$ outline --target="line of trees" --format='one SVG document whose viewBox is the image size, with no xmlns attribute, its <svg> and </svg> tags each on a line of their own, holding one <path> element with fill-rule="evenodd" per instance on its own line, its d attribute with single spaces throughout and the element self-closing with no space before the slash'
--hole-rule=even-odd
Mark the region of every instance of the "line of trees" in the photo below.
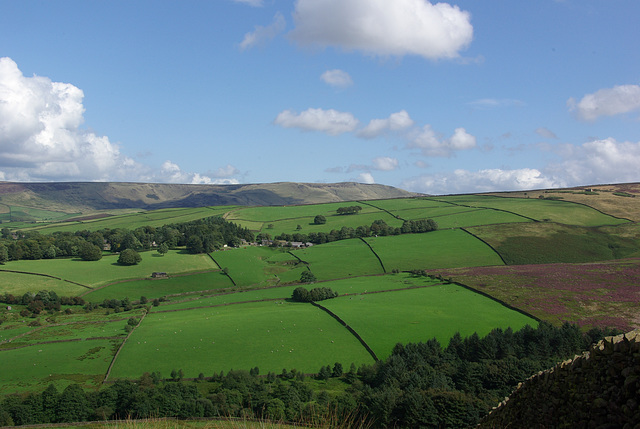
<svg viewBox="0 0 640 429">
<path fill-rule="evenodd" d="M 339 207 L 336 211 L 338 215 L 344 215 L 357 214 L 362 210 L 362 206 L 349 206 L 345 207 Z"/>
<path fill-rule="evenodd" d="M 313 302 L 325 300 L 337 297 L 338 293 L 327 287 L 322 287 L 312 288 L 310 291 L 303 287 L 297 287 L 292 294 L 292 300 L 298 302 Z"/>
<path fill-rule="evenodd" d="M 274 240 L 279 240 L 289 242 L 308 242 L 318 244 L 354 238 L 361 238 L 375 236 L 384 236 L 405 234 L 412 233 L 422 233 L 434 231 L 438 229 L 438 225 L 436 221 L 432 219 L 424 219 L 420 220 L 410 220 L 404 221 L 402 227 L 394 227 L 390 226 L 383 220 L 374 220 L 371 225 L 365 225 L 354 228 L 345 226 L 338 230 L 334 229 L 328 233 L 324 232 L 312 232 L 308 234 L 298 233 L 289 234 L 285 233 L 276 236 Z M 268 234 L 262 233 L 258 235 L 258 239 L 269 239 Z"/>
<path fill-rule="evenodd" d="M 249 241 L 254 241 L 254 234 L 247 229 L 225 220 L 220 215 L 183 223 L 165 225 L 161 227 L 144 226 L 131 230 L 122 228 L 106 229 L 95 231 L 82 230 L 74 232 L 56 232 L 44 235 L 36 231 L 26 231 L 12 234 L 7 228 L 3 228 L 0 234 L 0 264 L 10 261 L 24 259 L 28 260 L 51 259 L 62 257 L 78 257 L 90 261 L 100 259 L 105 248 L 118 253 L 128 249 L 136 251 L 147 250 L 157 247 L 176 248 L 184 245 L 190 253 L 202 253 L 220 249 L 225 245 L 236 246 L 240 244 L 242 239 Z"/>
<path fill-rule="evenodd" d="M 136 381 L 118 381 L 102 390 L 85 392 L 77 385 L 70 385 L 60 392 L 51 384 L 43 393 L 7 395 L 0 404 L 0 426 L 124 418 L 171 417 L 185 418 L 204 417 L 231 417 L 260 418 L 298 422 L 319 422 L 330 414 L 339 419 L 347 415 L 356 421 L 368 422 L 373 427 L 474 427 L 485 413 L 512 391 L 517 384 L 533 374 L 586 349 L 592 343 L 617 331 L 594 329 L 584 334 L 576 325 L 566 324 L 560 327 L 541 322 L 538 328 L 526 327 L 519 331 L 496 329 L 482 339 L 476 334 L 464 339 L 456 334 L 445 348 L 435 339 L 416 344 L 396 345 L 389 357 L 372 365 L 352 366 L 344 373 L 341 364 L 322 366 L 315 378 L 322 381 L 335 377 L 350 385 L 342 392 L 313 391 L 302 372 L 294 370 L 260 376 L 258 367 L 245 371 L 233 371 L 206 376 L 201 372 L 195 381 L 213 381 L 209 388 L 199 390 L 195 383 L 184 383 L 182 371 L 172 371 L 172 378 L 164 381 L 159 372 L 145 373 Z"/>
</svg>

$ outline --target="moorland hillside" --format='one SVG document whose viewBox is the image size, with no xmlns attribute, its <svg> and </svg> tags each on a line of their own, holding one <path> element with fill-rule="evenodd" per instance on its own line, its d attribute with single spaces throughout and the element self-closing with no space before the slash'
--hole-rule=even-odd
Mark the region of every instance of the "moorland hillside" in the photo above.
<svg viewBox="0 0 640 429">
<path fill-rule="evenodd" d="M 135 208 L 149 210 L 173 207 L 196 207 L 220 205 L 251 205 L 262 206 L 307 204 L 333 202 L 408 197 L 414 195 L 404 190 L 383 185 L 352 183 L 343 183 L 323 184 L 282 182 L 278 183 L 226 185 L 101 182 L 67 182 L 33 183 L 0 182 L 0 204 L 32 208 L 77 212 L 96 210 Z"/>
</svg>

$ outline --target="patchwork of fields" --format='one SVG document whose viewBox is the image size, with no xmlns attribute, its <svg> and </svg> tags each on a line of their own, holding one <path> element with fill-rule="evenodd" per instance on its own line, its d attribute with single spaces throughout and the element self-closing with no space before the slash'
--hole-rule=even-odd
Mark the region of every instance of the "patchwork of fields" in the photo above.
<svg viewBox="0 0 640 429">
<path fill-rule="evenodd" d="M 616 306 L 587 308 L 570 303 L 572 294 L 558 286 L 551 288 L 514 281 L 501 289 L 499 279 L 516 265 L 565 262 L 585 264 L 640 256 L 640 234 L 636 224 L 580 204 L 547 199 L 468 195 L 387 200 L 348 203 L 362 207 L 358 214 L 340 215 L 336 212 L 344 203 L 283 207 L 219 207 L 162 210 L 42 226 L 39 233 L 164 225 L 220 215 L 255 232 L 269 235 L 325 233 L 346 228 L 367 227 L 379 219 L 392 228 L 401 228 L 405 221 L 434 219 L 439 230 L 423 233 L 362 236 L 301 248 L 246 245 L 196 256 L 175 248 L 163 256 L 154 251 L 143 252 L 140 264 L 125 267 L 116 263 L 117 256 L 106 253 L 100 261 L 89 262 L 78 259 L 18 260 L 0 267 L 0 295 L 7 293 L 19 296 L 44 290 L 54 291 L 61 296 L 80 296 L 89 303 L 127 299 L 136 309 L 122 312 L 103 308 L 86 311 L 77 306 L 64 306 L 58 311 L 46 311 L 35 317 L 20 316 L 23 306 L 0 310 L 0 358 L 15 371 L 0 371 L 0 393 L 44 389 L 51 381 L 62 387 L 75 381 L 89 387 L 99 386 L 109 371 L 108 380 L 139 377 L 143 372 L 159 371 L 166 378 L 174 370 L 183 369 L 186 378 L 258 366 L 262 374 L 292 369 L 314 374 L 322 365 L 371 363 L 388 356 L 396 343 L 419 342 L 436 337 L 444 345 L 458 331 L 463 337 L 476 332 L 482 336 L 496 328 L 518 329 L 538 322 L 527 313 L 558 324 L 567 319 L 587 327 L 596 325 L 594 311 L 601 316 Z M 292 302 L 291 297 L 304 272 L 312 272 L 318 285 L 337 291 L 339 297 L 319 303 L 328 311 L 311 304 Z M 638 291 L 624 284 L 616 286 L 625 293 L 625 315 L 638 314 Z M 607 294 L 610 277 L 603 276 L 584 297 Z M 544 301 L 553 295 L 563 302 L 563 312 L 542 311 Z M 150 279 L 152 272 L 167 272 L 168 278 Z M 327 223 L 315 225 L 314 217 L 323 214 Z M 483 293 L 447 281 L 450 277 Z M 542 276 L 531 270 L 517 278 Z M 545 265 L 546 274 L 553 273 L 553 266 Z"/>
</svg>

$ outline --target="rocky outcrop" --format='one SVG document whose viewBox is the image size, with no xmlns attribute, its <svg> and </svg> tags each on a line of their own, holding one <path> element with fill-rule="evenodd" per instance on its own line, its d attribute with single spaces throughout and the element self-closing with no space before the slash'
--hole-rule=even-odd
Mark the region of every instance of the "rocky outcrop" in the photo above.
<svg viewBox="0 0 640 429">
<path fill-rule="evenodd" d="M 514 392 L 481 421 L 479 428 L 609 428 L 640 429 L 640 329 L 625 334 L 606 338 L 595 345 L 587 352 L 559 364 L 549 370 L 538 373 L 519 385 Z"/>
</svg>

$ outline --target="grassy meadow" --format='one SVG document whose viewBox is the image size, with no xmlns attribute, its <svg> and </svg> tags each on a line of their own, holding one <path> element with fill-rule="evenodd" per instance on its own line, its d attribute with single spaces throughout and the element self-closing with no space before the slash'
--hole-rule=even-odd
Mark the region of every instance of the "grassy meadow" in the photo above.
<svg viewBox="0 0 640 429">
<path fill-rule="evenodd" d="M 63 296 L 82 296 L 87 302 L 98 303 L 111 299 L 162 299 L 124 313 L 103 308 L 87 311 L 77 306 L 21 317 L 24 305 L 0 306 L 0 358 L 12 371 L 0 371 L 0 394 L 44 389 L 52 381 L 59 389 L 73 382 L 98 389 L 118 349 L 109 379 L 136 378 L 146 371 L 160 371 L 164 377 L 181 368 L 187 378 L 259 366 L 261 374 L 291 369 L 314 374 L 321 366 L 341 361 L 342 365 L 373 363 L 373 359 L 356 337 L 327 313 L 309 304 L 292 302 L 291 297 L 304 271 L 311 271 L 318 281 L 304 287 L 329 287 L 340 296 L 320 303 L 351 326 L 381 359 L 388 355 L 396 343 L 425 341 L 434 337 L 445 345 L 454 333 L 483 335 L 498 327 L 517 329 L 535 320 L 496 301 L 446 280 L 411 274 L 417 270 L 455 280 L 556 325 L 568 320 L 584 326 L 639 326 L 637 292 L 629 283 L 640 281 L 637 269 L 608 265 L 601 262 L 640 257 L 640 231 L 636 224 L 579 203 L 530 197 L 524 193 L 520 198 L 482 195 L 427 197 L 280 207 L 211 207 L 149 211 L 71 221 L 60 215 L 62 222 L 34 227 L 41 233 L 164 225 L 218 215 L 258 233 L 308 233 L 368 225 L 380 218 L 392 227 L 400 227 L 404 220 L 434 219 L 440 225 L 438 231 L 335 241 L 302 249 L 246 246 L 196 255 L 172 248 L 164 257 L 153 251 L 141 252 L 142 262 L 132 266 L 119 266 L 115 254 L 105 253 L 101 260 L 89 263 L 78 258 L 10 261 L 0 267 L 0 292 L 17 296 L 46 289 Z M 561 261 L 567 275 L 563 284 L 540 280 L 547 274 L 537 270 L 508 271 L 526 266 L 545 267 L 548 272 Z M 591 289 L 576 292 L 580 270 L 567 269 L 586 262 L 599 264 L 591 271 L 580 265 L 582 271 L 590 273 Z M 336 209 L 354 204 L 363 207 L 357 215 L 337 215 Z M 141 319 L 141 325 L 124 330 L 129 318 Z M 326 217 L 326 225 L 313 225 L 313 219 L 318 213 Z M 150 279 L 151 272 L 168 272 L 167 279 Z M 614 320 L 606 314 L 617 311 L 620 317 Z M 43 211 L 36 216 L 56 216 Z"/>
</svg>

